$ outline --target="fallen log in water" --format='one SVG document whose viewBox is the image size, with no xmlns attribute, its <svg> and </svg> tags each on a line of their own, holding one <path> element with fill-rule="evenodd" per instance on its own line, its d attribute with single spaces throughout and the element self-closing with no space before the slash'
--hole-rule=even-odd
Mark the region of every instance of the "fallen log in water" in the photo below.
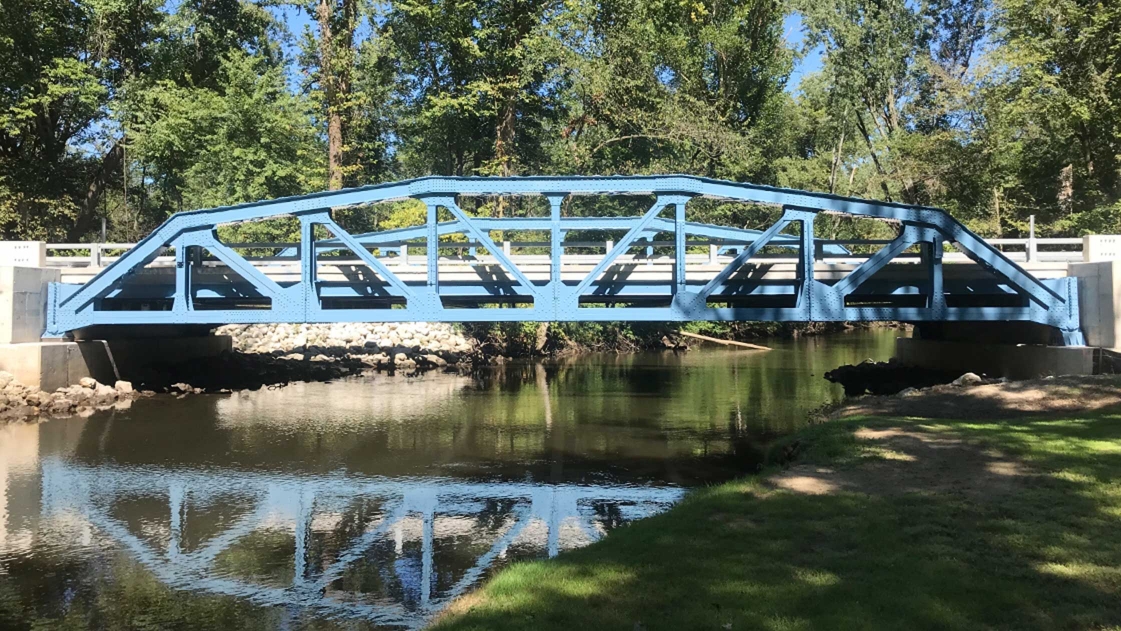
<svg viewBox="0 0 1121 631">
<path fill-rule="evenodd" d="M 679 333 L 683 336 L 700 340 L 729 346 L 740 347 L 755 350 L 773 350 L 769 347 L 732 340 L 725 340 L 689 332 L 683 331 Z"/>
</svg>

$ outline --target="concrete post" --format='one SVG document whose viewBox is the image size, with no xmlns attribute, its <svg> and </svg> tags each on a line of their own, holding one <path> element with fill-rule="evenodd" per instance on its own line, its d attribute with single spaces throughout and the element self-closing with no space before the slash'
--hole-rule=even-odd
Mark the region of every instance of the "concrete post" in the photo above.
<svg viewBox="0 0 1121 631">
<path fill-rule="evenodd" d="M 1029 235 L 1026 250 L 1026 262 L 1035 262 L 1037 258 L 1037 244 L 1035 234 L 1035 215 L 1029 215 Z"/>
<path fill-rule="evenodd" d="M 14 266 L 42 268 L 46 268 L 46 243 L 41 241 L 5 241 L 0 243 L 0 266 Z"/>
<path fill-rule="evenodd" d="M 1087 235 L 1083 237 L 1083 261 L 1088 263 L 1093 262 L 1118 260 L 1121 259 L 1121 235 Z"/>
</svg>

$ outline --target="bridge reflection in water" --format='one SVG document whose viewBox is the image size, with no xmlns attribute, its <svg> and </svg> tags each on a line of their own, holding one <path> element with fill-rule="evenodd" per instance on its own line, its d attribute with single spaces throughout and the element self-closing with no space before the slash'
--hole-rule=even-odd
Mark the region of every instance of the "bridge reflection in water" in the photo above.
<svg viewBox="0 0 1121 631">
<path fill-rule="evenodd" d="M 505 561 L 549 555 L 594 541 L 620 524 L 667 509 L 688 488 L 751 471 L 767 438 L 803 422 L 808 412 L 840 393 L 819 375 L 831 366 L 890 355 L 893 331 L 775 343 L 776 352 L 586 356 L 575 362 L 506 366 L 471 376 L 428 374 L 417 378 L 372 376 L 225 396 L 138 399 L 131 407 L 81 418 L 0 427 L 0 626 L 57 628 L 72 620 L 102 620 L 105 628 L 161 627 L 227 629 L 416 627 Z"/>
<path fill-rule="evenodd" d="M 619 524 L 663 510 L 681 497 L 682 489 L 666 487 L 525 484 L 513 482 L 477 483 L 435 478 L 392 479 L 338 474 L 309 479 L 283 474 L 80 465 L 53 456 L 42 462 L 42 516 L 87 525 L 107 535 L 168 586 L 239 597 L 263 606 L 298 606 L 331 616 L 359 617 L 378 624 L 415 626 L 477 582 L 492 565 L 513 551 L 519 556 L 555 555 L 561 550 L 591 543 Z M 150 514 L 157 503 L 167 512 L 164 520 L 138 518 L 139 511 Z M 228 521 L 215 520 L 210 514 L 241 514 Z"/>
</svg>

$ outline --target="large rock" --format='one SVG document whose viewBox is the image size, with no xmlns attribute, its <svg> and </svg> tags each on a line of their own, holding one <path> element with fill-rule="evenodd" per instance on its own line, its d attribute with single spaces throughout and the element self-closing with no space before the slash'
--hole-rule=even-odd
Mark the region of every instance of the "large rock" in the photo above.
<svg viewBox="0 0 1121 631">
<path fill-rule="evenodd" d="M 955 379 L 952 383 L 952 385 L 962 387 L 983 384 L 983 379 L 978 375 L 972 372 L 968 372 Z"/>
</svg>

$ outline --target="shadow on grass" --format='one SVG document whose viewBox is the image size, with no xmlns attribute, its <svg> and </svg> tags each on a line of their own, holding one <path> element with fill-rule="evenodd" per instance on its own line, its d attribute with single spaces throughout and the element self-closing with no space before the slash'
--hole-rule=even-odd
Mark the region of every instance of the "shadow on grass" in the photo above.
<svg viewBox="0 0 1121 631">
<path fill-rule="evenodd" d="M 815 426 L 798 435 L 805 467 L 840 467 L 839 480 L 857 480 L 816 495 L 776 489 L 761 477 L 733 482 L 695 493 L 668 513 L 630 525 L 600 543 L 553 560 L 516 565 L 500 573 L 478 593 L 455 605 L 435 626 L 446 629 L 1121 629 L 1121 414 L 1115 409 L 1080 415 L 953 424 L 931 419 L 854 419 Z M 906 434 L 889 449 L 852 436 L 857 428 L 901 428 Z"/>
<path fill-rule="evenodd" d="M 840 415 L 911 416 L 951 420 L 1040 418 L 1062 413 L 1077 413 L 1087 410 L 1103 409 L 1116 405 L 1121 398 L 1121 375 L 1103 375 L 1099 376 L 1072 376 L 967 387 L 939 386 L 921 391 L 916 396 L 902 397 L 896 396 L 859 398 L 843 406 Z"/>
</svg>

